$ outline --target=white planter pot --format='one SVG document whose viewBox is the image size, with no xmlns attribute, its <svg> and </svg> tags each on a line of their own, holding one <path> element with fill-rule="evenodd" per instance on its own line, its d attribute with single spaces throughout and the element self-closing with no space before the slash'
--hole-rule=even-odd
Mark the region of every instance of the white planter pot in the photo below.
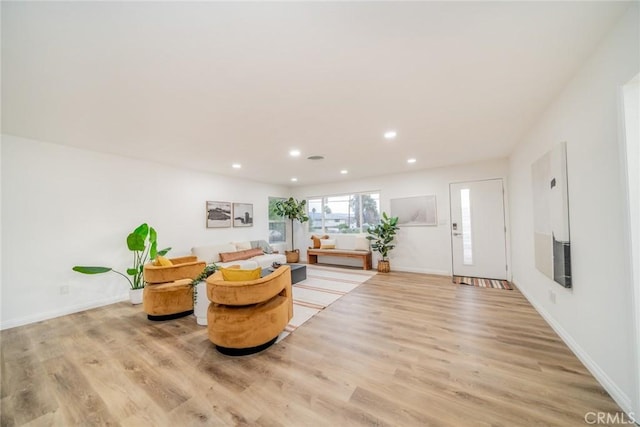
<svg viewBox="0 0 640 427">
<path fill-rule="evenodd" d="M 194 307 L 194 313 L 198 325 L 204 326 L 208 325 L 207 314 L 209 303 L 207 296 L 206 281 L 200 281 L 196 286 L 195 291 L 197 292 L 196 301 Z"/>
<path fill-rule="evenodd" d="M 139 288 L 141 289 L 130 289 L 129 292 L 130 300 L 133 305 L 141 304 L 143 300 L 143 288 Z"/>
</svg>

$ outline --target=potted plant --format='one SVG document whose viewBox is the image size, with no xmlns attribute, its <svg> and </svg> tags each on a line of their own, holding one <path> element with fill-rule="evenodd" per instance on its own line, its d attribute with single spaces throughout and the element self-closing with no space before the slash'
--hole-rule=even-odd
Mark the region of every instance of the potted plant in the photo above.
<svg viewBox="0 0 640 427">
<path fill-rule="evenodd" d="M 395 246 L 393 242 L 396 232 L 400 229 L 397 225 L 398 221 L 398 217 L 390 217 L 383 211 L 382 217 L 379 223 L 373 227 L 369 227 L 367 231 L 369 235 L 367 239 L 371 241 L 371 248 L 381 255 L 382 259 L 378 261 L 378 272 L 390 272 L 390 264 L 388 258 L 388 254 Z"/>
<path fill-rule="evenodd" d="M 206 295 L 207 294 L 206 279 L 220 268 L 214 263 L 206 265 L 202 273 L 191 282 L 191 286 L 193 287 L 194 309 L 194 314 L 198 325 L 205 326 L 207 325 L 207 312 L 209 304 L 209 301 Z"/>
<path fill-rule="evenodd" d="M 157 234 L 154 228 L 145 223 L 143 223 L 132 232 L 128 236 L 126 240 L 128 249 L 133 252 L 133 266 L 126 270 L 126 275 L 110 267 L 94 266 L 74 266 L 72 269 L 77 272 L 85 274 L 97 274 L 113 272 L 122 276 L 130 283 L 130 297 L 133 304 L 138 304 L 142 302 L 142 291 L 144 287 L 143 270 L 144 266 L 149 260 L 153 260 L 158 256 L 163 256 L 172 248 L 167 248 L 157 251 Z"/>
<path fill-rule="evenodd" d="M 309 220 L 306 210 L 306 200 L 298 201 L 291 196 L 289 199 L 279 200 L 274 204 L 274 210 L 277 215 L 287 218 L 291 221 L 291 241 L 292 239 L 291 251 L 285 251 L 288 263 L 294 263 L 299 261 L 299 250 L 294 248 L 294 240 L 293 229 L 294 221 L 298 220 L 301 224 Z"/>
</svg>

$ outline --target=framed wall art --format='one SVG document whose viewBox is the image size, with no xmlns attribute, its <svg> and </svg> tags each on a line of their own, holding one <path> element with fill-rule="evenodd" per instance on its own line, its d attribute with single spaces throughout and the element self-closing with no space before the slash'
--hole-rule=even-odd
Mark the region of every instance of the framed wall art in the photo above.
<svg viewBox="0 0 640 427">
<path fill-rule="evenodd" d="M 392 199 L 390 201 L 390 208 L 391 216 L 398 216 L 398 226 L 437 226 L 436 195 L 427 195 L 421 196 Z"/>
<path fill-rule="evenodd" d="M 207 228 L 220 228 L 231 227 L 231 202 L 206 201 L 206 209 L 207 221 L 206 219 Z"/>
<path fill-rule="evenodd" d="M 253 226 L 253 205 L 246 203 L 233 203 L 233 227 L 249 227 Z"/>
</svg>

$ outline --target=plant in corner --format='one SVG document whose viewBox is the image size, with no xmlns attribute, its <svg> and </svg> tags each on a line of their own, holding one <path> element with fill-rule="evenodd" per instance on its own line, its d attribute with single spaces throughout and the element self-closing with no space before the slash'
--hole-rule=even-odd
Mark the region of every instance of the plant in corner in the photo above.
<svg viewBox="0 0 640 427">
<path fill-rule="evenodd" d="M 171 248 L 167 248 L 157 251 L 157 234 L 154 228 L 145 223 L 143 223 L 127 236 L 126 240 L 128 249 L 133 252 L 133 266 L 126 270 L 126 275 L 110 267 L 94 266 L 74 266 L 72 269 L 77 272 L 85 274 L 97 274 L 113 272 L 122 276 L 129 282 L 131 291 L 144 288 L 143 270 L 144 266 L 149 260 L 153 260 L 158 256 L 162 256 L 169 252 Z"/>
<path fill-rule="evenodd" d="M 285 251 L 287 258 L 287 262 L 298 262 L 299 258 L 299 251 L 294 248 L 294 244 L 293 225 L 295 220 L 298 220 L 301 224 L 309 220 L 306 210 L 306 200 L 298 201 L 291 196 L 289 199 L 277 201 L 274 206 L 274 210 L 277 215 L 287 218 L 291 221 L 291 241 L 292 239 L 291 251 Z"/>
<path fill-rule="evenodd" d="M 388 254 L 395 246 L 393 242 L 396 233 L 400 229 L 397 225 L 398 221 L 398 217 L 389 217 L 384 211 L 379 223 L 373 227 L 369 227 L 367 231 L 369 235 L 367 239 L 371 241 L 371 248 L 380 254 L 382 258 L 378 263 L 378 272 L 390 272 L 390 264 L 388 258 Z"/>
</svg>

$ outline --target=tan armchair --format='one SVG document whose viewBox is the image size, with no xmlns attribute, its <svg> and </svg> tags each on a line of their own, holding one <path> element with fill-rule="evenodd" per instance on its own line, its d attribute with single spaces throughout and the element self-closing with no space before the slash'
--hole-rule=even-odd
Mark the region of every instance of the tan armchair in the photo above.
<svg viewBox="0 0 640 427">
<path fill-rule="evenodd" d="M 150 320 L 167 320 L 182 317 L 193 313 L 193 287 L 190 283 L 203 272 L 207 262 L 197 260 L 196 256 L 183 257 L 170 259 L 173 265 L 169 266 L 158 266 L 150 264 L 146 264 L 143 271 L 144 279 L 146 283 L 143 293 L 143 309 Z"/>
<path fill-rule="evenodd" d="M 273 344 L 293 316 L 293 305 L 291 285 L 291 273 L 289 265 L 283 265 L 270 274 L 257 280 L 233 282 L 224 280 L 219 270 L 207 279 L 207 296 L 210 302 L 207 315 L 209 339 L 221 353 L 229 355 L 239 355 L 250 354 L 263 350 Z"/>
</svg>

